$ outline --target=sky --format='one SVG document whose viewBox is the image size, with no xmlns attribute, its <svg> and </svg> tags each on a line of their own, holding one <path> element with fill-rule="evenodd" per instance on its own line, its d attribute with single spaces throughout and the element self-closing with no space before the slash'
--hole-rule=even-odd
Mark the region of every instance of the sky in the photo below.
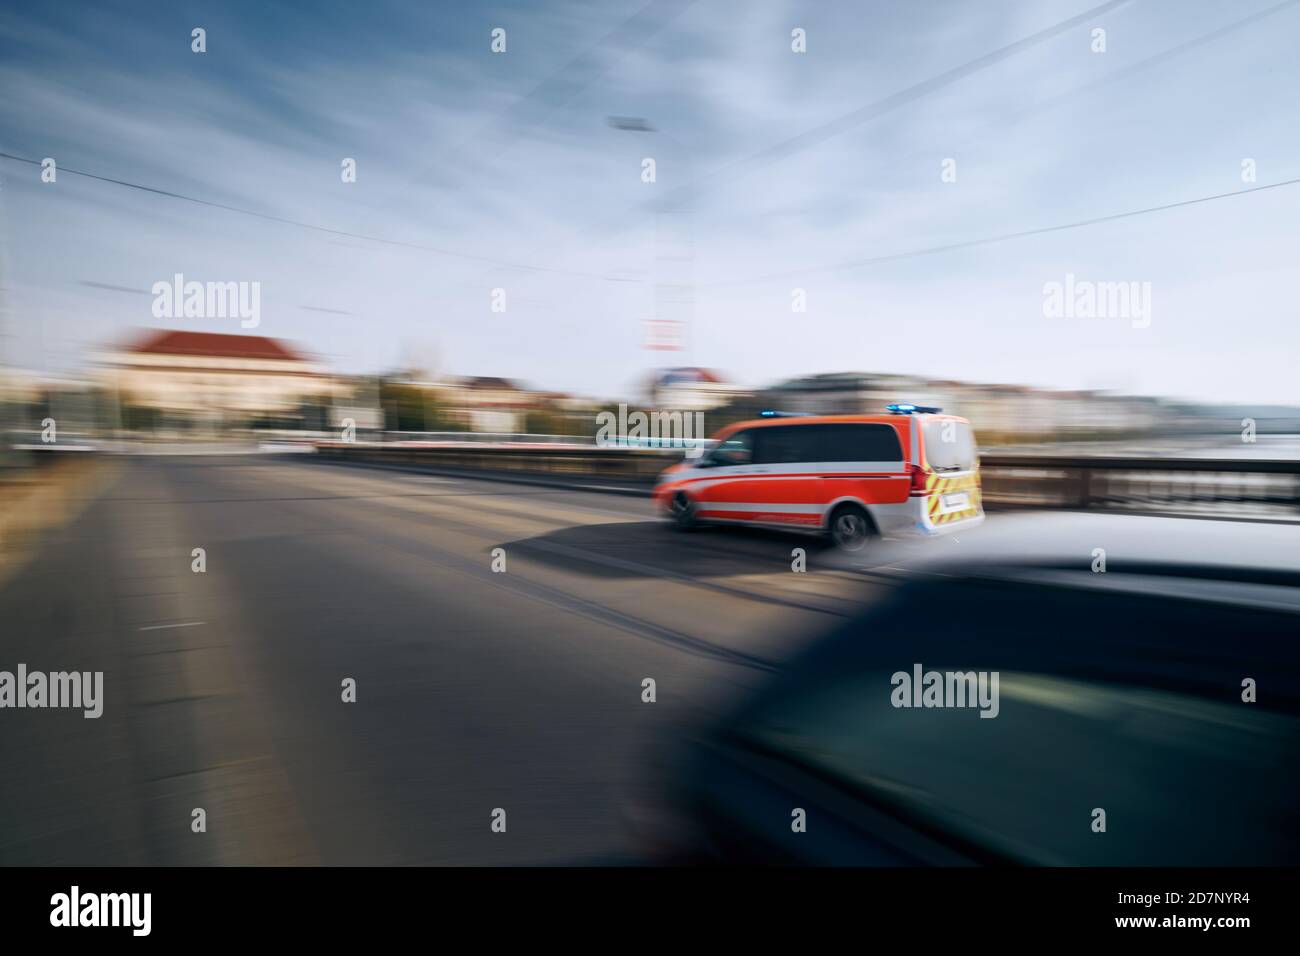
<svg viewBox="0 0 1300 956">
<path fill-rule="evenodd" d="M 657 364 L 705 365 L 752 387 L 807 373 L 859 370 L 1058 388 L 1096 388 L 1224 402 L 1300 404 L 1296 263 L 1300 184 L 1254 189 L 1300 177 L 1300 4 L 1196 0 L 933 0 L 924 4 L 690 0 L 608 2 L 100 3 L 19 4 L 3 0 L 0 20 L 0 153 L 58 165 L 56 182 L 42 182 L 40 166 L 0 158 L 0 361 L 39 371 L 76 370 L 95 352 L 149 326 L 241 333 L 237 318 L 153 318 L 151 286 L 180 272 L 187 280 L 260 283 L 260 333 L 296 342 L 337 371 L 371 373 L 410 365 L 434 375 L 497 375 L 591 396 L 624 396 Z M 1043 290 L 1071 276 L 1080 283 L 1135 283 L 1150 296 L 1147 316 L 1052 316 Z M 682 352 L 647 351 L 645 323 L 654 318 L 684 322 Z M 1049 228 L 1254 188 L 1238 195 L 1051 232 Z M 246 211 L 241 213 L 73 174 L 72 169 Z M 206 30 L 206 53 L 191 50 L 193 28 Z M 609 117 L 635 117 L 641 129 L 617 129 Z M 341 177 L 343 159 L 356 160 L 356 182 Z M 792 50 L 794 29 L 805 31 L 806 52 Z M 505 52 L 491 50 L 496 28 L 505 30 Z M 644 159 L 655 160 L 655 181 L 643 182 Z"/>
</svg>

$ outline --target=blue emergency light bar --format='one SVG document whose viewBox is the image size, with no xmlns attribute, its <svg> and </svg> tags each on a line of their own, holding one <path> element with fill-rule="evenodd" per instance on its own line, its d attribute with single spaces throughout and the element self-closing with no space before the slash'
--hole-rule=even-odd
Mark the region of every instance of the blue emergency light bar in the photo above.
<svg viewBox="0 0 1300 956">
<path fill-rule="evenodd" d="M 895 414 L 911 414 L 915 413 L 924 414 L 936 414 L 942 412 L 942 408 L 934 406 L 922 406 L 909 403 L 894 403 L 886 406 L 886 411 Z"/>
<path fill-rule="evenodd" d="M 759 413 L 759 417 L 767 418 L 770 417 L 805 417 L 804 413 L 796 413 L 773 410 L 764 410 Z"/>
</svg>

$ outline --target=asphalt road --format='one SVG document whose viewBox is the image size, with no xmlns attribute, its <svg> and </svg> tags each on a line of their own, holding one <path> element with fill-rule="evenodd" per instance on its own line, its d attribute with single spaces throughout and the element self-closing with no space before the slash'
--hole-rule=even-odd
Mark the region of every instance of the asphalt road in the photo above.
<svg viewBox="0 0 1300 956">
<path fill-rule="evenodd" d="M 878 594 L 881 585 L 827 566 L 830 557 L 808 538 L 719 529 L 681 537 L 657 524 L 645 499 L 391 472 L 264 456 L 172 457 L 115 460 L 102 491 L 0 590 L 0 669 L 104 671 L 104 714 L 97 721 L 68 710 L 0 710 L 0 864 L 511 864 L 636 862 L 646 851 L 629 822 L 655 803 L 664 783 L 649 755 L 766 678 L 775 662 Z M 808 549 L 809 573 L 791 573 L 791 549 Z M 191 832 L 193 809 L 206 810 L 207 832 Z M 656 680 L 657 702 L 642 702 L 642 680 Z M 206 549 L 206 572 L 191 571 L 194 548 Z M 356 703 L 341 700 L 344 678 L 356 680 Z M 506 810 L 506 833 L 490 829 L 495 808 Z M 492 571 L 494 548 L 504 548 L 506 572 Z"/>
</svg>

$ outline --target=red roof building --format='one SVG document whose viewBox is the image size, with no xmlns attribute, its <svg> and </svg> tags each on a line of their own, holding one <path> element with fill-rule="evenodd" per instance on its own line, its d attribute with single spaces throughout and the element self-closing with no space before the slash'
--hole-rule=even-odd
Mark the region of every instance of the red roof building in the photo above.
<svg viewBox="0 0 1300 956">
<path fill-rule="evenodd" d="M 329 402 L 348 393 L 346 387 L 298 349 L 282 341 L 263 336 L 176 330 L 146 330 L 133 341 L 109 353 L 104 360 L 105 383 L 116 390 L 122 405 L 156 409 L 174 417 L 222 425 L 243 424 L 259 418 L 281 416 L 294 411 L 305 401 Z"/>
<path fill-rule="evenodd" d="M 126 351 L 159 355 L 186 355 L 213 358 L 266 359 L 285 361 L 306 361 L 305 357 L 280 340 L 259 336 L 168 330 L 149 330 L 141 341 L 130 347 Z"/>
</svg>

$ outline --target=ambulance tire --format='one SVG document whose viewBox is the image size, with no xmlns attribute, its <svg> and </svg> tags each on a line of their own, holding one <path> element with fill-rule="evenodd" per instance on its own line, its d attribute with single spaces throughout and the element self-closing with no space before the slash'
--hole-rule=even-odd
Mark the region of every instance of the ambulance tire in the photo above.
<svg viewBox="0 0 1300 956">
<path fill-rule="evenodd" d="M 690 531 L 699 528 L 699 522 L 696 516 L 696 505 L 684 492 L 679 492 L 673 497 L 670 507 L 671 528 L 680 531 Z"/>
<path fill-rule="evenodd" d="M 845 503 L 836 507 L 830 516 L 827 525 L 827 532 L 834 545 L 842 551 L 853 552 L 859 551 L 866 547 L 876 532 L 873 522 L 865 509 L 858 505 L 850 503 Z"/>
</svg>

